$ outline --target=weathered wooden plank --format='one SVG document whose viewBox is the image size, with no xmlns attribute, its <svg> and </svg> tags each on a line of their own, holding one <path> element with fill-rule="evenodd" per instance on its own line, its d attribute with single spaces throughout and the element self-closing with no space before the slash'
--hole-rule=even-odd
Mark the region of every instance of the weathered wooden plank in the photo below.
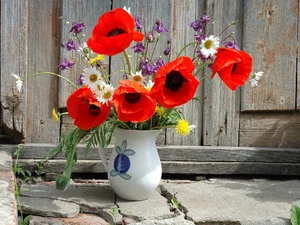
<svg viewBox="0 0 300 225">
<path fill-rule="evenodd" d="M 266 113 L 242 113 L 240 117 L 240 146 L 270 147 L 276 147 L 280 148 L 289 147 L 300 147 L 300 114 L 291 112 L 281 113 Z"/>
<path fill-rule="evenodd" d="M 99 17 L 103 13 L 110 10 L 110 1 L 87 0 L 61 0 L 62 8 L 62 15 L 65 19 L 61 21 L 61 35 L 62 41 L 72 37 L 72 34 L 68 32 L 70 31 L 72 22 L 83 22 L 85 25 L 84 31 L 85 37 L 80 34 L 79 33 L 79 37 L 82 43 L 86 41 L 91 35 L 91 32 L 93 28 L 97 23 Z M 83 68 L 87 68 L 88 64 L 86 60 L 82 59 L 78 52 L 70 52 L 65 49 L 61 49 L 60 54 L 60 60 L 67 57 L 71 58 L 74 57 L 80 62 L 80 67 L 78 64 L 69 70 L 61 71 L 62 75 L 74 82 L 78 79 L 81 73 Z M 62 108 L 66 107 L 66 102 L 68 97 L 75 89 L 65 81 L 60 79 L 59 84 L 59 108 Z M 109 59 L 107 56 L 103 64 L 108 64 Z M 69 21 L 70 24 L 67 24 L 66 21 Z"/>
<path fill-rule="evenodd" d="M 209 146 L 157 146 L 161 161 L 204 162 L 252 162 L 285 163 L 300 163 L 300 148 L 268 148 L 246 147 Z M 19 159 L 42 159 L 46 157 L 47 153 L 53 149 L 56 145 L 46 144 L 41 145 L 39 144 L 24 144 Z M 85 152 L 84 145 L 80 145 L 77 149 L 77 156 L 79 160 L 83 159 L 88 160 L 100 159 L 98 149 L 95 148 L 91 150 L 87 156 L 85 156 Z M 17 148 L 17 145 L 0 145 L 0 150 L 9 152 L 13 155 Z M 109 159 L 113 146 L 109 146 L 105 151 L 107 160 Z M 52 159 L 65 159 L 64 155 L 61 153 L 56 156 Z"/>
<path fill-rule="evenodd" d="M 299 4 L 297 0 L 282 1 L 280 0 L 265 0 L 263 1 L 244 1 L 244 18 L 243 37 L 244 49 L 252 55 L 253 59 L 253 71 L 256 72 L 263 70 L 264 74 L 257 87 L 251 88 L 250 81 L 245 87 L 242 92 L 242 110 L 295 110 L 296 85 L 297 51 L 297 21 L 299 17 Z"/>
<path fill-rule="evenodd" d="M 234 146 L 238 146 L 239 113 L 240 105 L 240 90 L 239 88 L 234 92 L 229 89 L 221 80 L 217 75 L 212 79 L 209 78 L 204 81 L 204 95 L 206 98 L 204 102 L 203 117 L 203 144 L 206 145 Z M 212 21 L 215 21 L 213 28 L 214 35 L 219 35 L 222 31 L 224 29 L 235 20 L 241 21 L 234 27 L 232 27 L 226 31 L 221 35 L 220 40 L 226 38 L 231 32 L 235 32 L 235 36 L 238 44 L 241 47 L 242 16 L 242 2 L 237 0 L 223 1 L 214 1 L 207 1 L 207 13 L 212 16 Z M 207 29 L 211 29 L 211 23 Z M 207 74 L 211 73 L 211 71 L 207 70 Z"/>
<path fill-rule="evenodd" d="M 6 142 L 17 143 L 22 141 L 25 137 L 26 133 L 26 96 L 27 84 L 23 83 L 22 93 L 19 93 L 16 87 L 16 79 L 9 75 L 13 72 L 24 78 L 27 74 L 27 69 L 28 59 L 27 54 L 28 32 L 28 1 L 10 0 L 12 1 L 1 1 L 1 77 L 0 81 L 1 111 L 0 109 L 1 117 L 0 125 L 2 132 L 7 134 L 8 138 L 1 139 Z"/>
<path fill-rule="evenodd" d="M 28 0 L 28 16 L 29 20 L 28 24 L 28 62 L 27 66 L 28 70 L 28 74 L 32 74 L 41 71 L 57 72 L 58 58 L 60 45 L 59 40 L 58 24 L 59 18 L 59 1 L 57 0 L 50 1 L 36 0 Z M 53 108 L 56 108 L 57 104 L 57 94 L 58 90 L 57 86 L 58 78 L 54 76 L 46 75 L 40 75 L 28 80 L 26 91 L 27 102 L 26 109 L 27 114 L 26 123 L 26 142 L 47 143 L 57 143 L 59 139 L 59 124 L 53 120 L 51 113 Z"/>
<path fill-rule="evenodd" d="M 195 34 L 194 30 L 190 26 L 191 22 L 195 21 L 195 20 L 200 18 L 204 13 L 205 5 L 205 1 L 184 1 L 176 0 L 173 1 L 172 24 L 172 34 L 172 53 L 171 55 L 172 59 L 175 59 L 177 55 L 185 45 L 195 41 Z M 168 129 L 166 135 L 166 144 L 171 145 L 196 145 L 196 146 L 201 144 L 202 128 L 202 104 L 197 101 L 190 101 L 190 102 L 182 106 L 182 111 L 185 115 L 185 119 L 189 121 L 189 124 L 197 125 L 193 133 L 192 131 L 188 136 L 183 137 L 177 134 L 174 129 Z M 194 52 L 194 48 L 190 47 L 185 50 L 182 54 L 188 56 L 193 57 Z M 203 94 L 203 83 L 200 83 L 197 91 L 195 97 L 201 97 Z M 168 20 L 167 14 L 163 19 Z"/>
<path fill-rule="evenodd" d="M 267 163 L 231 162 L 182 162 L 166 161 L 162 161 L 162 169 L 163 173 L 168 174 L 173 174 L 216 175 L 275 175 L 296 176 L 300 175 L 300 163 Z M 79 160 L 74 166 L 72 172 L 75 173 L 105 173 L 104 168 L 100 160 Z M 65 164 L 65 160 L 50 160 L 45 166 L 43 171 L 46 173 L 60 173 L 63 171 Z M 36 164 L 39 160 L 20 160 L 19 162 L 24 164 L 23 168 L 33 172 L 36 168 Z"/>
<path fill-rule="evenodd" d="M 298 34 L 298 53 L 297 66 L 298 64 L 297 69 L 298 67 L 297 74 L 297 95 L 296 93 L 297 98 L 297 102 L 296 109 L 299 110 L 300 110 L 300 65 L 299 67 L 300 59 L 300 44 L 299 46 L 300 38 L 300 4 L 298 1 L 298 20 L 297 24 Z M 295 7 L 296 9 L 296 4 Z"/>
</svg>

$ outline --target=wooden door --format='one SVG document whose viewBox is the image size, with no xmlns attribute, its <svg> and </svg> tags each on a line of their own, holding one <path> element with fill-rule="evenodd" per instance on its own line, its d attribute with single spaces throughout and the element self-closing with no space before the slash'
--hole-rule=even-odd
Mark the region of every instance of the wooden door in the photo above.
<svg viewBox="0 0 300 225">
<path fill-rule="evenodd" d="M 222 38 L 234 31 L 239 46 L 253 56 L 253 72 L 261 71 L 265 73 L 257 87 L 251 88 L 250 82 L 235 92 L 230 91 L 217 76 L 213 80 L 207 79 L 201 82 L 197 95 L 203 99 L 200 103 L 196 101 L 191 102 L 183 107 L 188 120 L 198 127 L 189 137 L 180 137 L 172 130 L 168 129 L 160 139 L 161 145 L 223 146 L 300 147 L 300 116 L 298 111 L 300 102 L 299 87 L 299 35 L 299 0 L 274 0 L 252 1 L 228 0 L 190 0 L 186 1 L 174 0 L 163 1 L 117 0 L 104 1 L 90 0 L 24 0 L 1 0 L 1 15 L 2 20 L 1 37 L 1 142 L 57 143 L 61 134 L 73 127 L 71 119 L 64 117 L 61 124 L 56 123 L 51 116 L 52 107 L 64 111 L 66 106 L 66 99 L 73 89 L 64 81 L 49 75 L 38 76 L 25 82 L 21 93 L 17 92 L 11 72 L 24 76 L 40 71 L 61 72 L 56 68 L 60 61 L 69 53 L 60 47 L 60 43 L 67 37 L 70 26 L 66 21 L 83 21 L 86 25 L 85 35 L 88 37 L 99 16 L 112 8 L 129 6 L 133 16 L 142 15 L 146 22 L 145 29 L 150 29 L 155 19 L 160 19 L 169 31 L 157 49 L 163 49 L 168 38 L 172 36 L 173 58 L 185 44 L 191 42 L 194 38 L 190 23 L 205 14 L 211 15 L 214 24 L 210 29 L 215 35 L 237 18 L 239 23 L 227 32 L 223 33 Z M 106 59 L 108 70 L 113 71 L 120 65 L 121 59 L 116 56 Z M 74 69 L 59 73 L 73 80 L 77 79 L 80 73 L 79 69 Z M 190 54 L 192 50 L 187 48 L 183 54 Z M 162 52 L 156 51 L 154 57 L 161 56 Z M 113 78 L 115 83 L 118 78 Z"/>
</svg>

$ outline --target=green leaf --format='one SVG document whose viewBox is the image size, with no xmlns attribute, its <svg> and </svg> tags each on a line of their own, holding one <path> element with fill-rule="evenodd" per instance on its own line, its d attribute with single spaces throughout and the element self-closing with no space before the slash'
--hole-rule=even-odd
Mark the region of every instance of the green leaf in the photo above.
<svg viewBox="0 0 300 225">
<path fill-rule="evenodd" d="M 28 188 L 20 188 L 20 192 L 26 191 L 30 191 L 29 190 Z"/>
<path fill-rule="evenodd" d="M 65 175 L 66 174 L 61 174 L 61 175 L 57 177 L 56 182 L 56 189 L 61 191 L 65 191 L 67 188 L 70 182 L 70 178 Z"/>
<path fill-rule="evenodd" d="M 180 203 L 179 202 L 176 197 L 174 197 L 171 199 L 172 207 L 177 209 Z"/>
<path fill-rule="evenodd" d="M 31 219 L 31 215 L 29 215 L 25 217 L 22 223 L 22 225 L 29 225 L 29 223 Z"/>
<path fill-rule="evenodd" d="M 300 208 L 297 204 L 296 206 L 296 203 L 293 203 L 290 212 L 291 210 L 291 221 L 292 225 L 299 225 L 300 223 Z"/>
<path fill-rule="evenodd" d="M 115 149 L 117 153 L 121 154 L 122 152 L 121 148 L 118 146 L 116 146 Z"/>
<path fill-rule="evenodd" d="M 129 156 L 136 154 L 135 153 L 135 151 L 131 149 L 127 149 L 122 153 Z"/>
<path fill-rule="evenodd" d="M 126 149 L 127 145 L 127 140 L 123 140 L 122 145 L 121 143 L 121 148 L 122 152 Z"/>
<path fill-rule="evenodd" d="M 115 176 L 116 176 L 120 174 L 115 170 L 111 170 L 110 175 L 114 177 Z"/>
<path fill-rule="evenodd" d="M 125 173 L 121 173 L 119 174 L 123 179 L 127 180 L 131 179 L 131 176 L 129 174 Z"/>
</svg>

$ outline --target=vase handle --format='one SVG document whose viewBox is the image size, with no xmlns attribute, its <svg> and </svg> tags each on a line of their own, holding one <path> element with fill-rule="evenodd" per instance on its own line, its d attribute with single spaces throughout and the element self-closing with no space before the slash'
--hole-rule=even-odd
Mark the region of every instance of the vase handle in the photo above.
<svg viewBox="0 0 300 225">
<path fill-rule="evenodd" d="M 99 151 L 100 158 L 103 164 L 105 171 L 107 172 L 108 163 L 105 155 L 104 148 L 103 148 L 99 145 L 98 151 Z"/>
</svg>

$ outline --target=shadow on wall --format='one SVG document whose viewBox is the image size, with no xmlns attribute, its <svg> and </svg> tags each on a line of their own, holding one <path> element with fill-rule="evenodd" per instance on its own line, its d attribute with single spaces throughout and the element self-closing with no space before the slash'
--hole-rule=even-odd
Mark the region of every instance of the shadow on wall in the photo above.
<svg viewBox="0 0 300 225">
<path fill-rule="evenodd" d="M 295 148 L 300 147 L 300 113 L 290 112 L 278 112 L 274 113 L 266 112 L 262 112 L 258 113 L 242 113 L 240 120 L 240 146 L 260 147 Z"/>
</svg>

